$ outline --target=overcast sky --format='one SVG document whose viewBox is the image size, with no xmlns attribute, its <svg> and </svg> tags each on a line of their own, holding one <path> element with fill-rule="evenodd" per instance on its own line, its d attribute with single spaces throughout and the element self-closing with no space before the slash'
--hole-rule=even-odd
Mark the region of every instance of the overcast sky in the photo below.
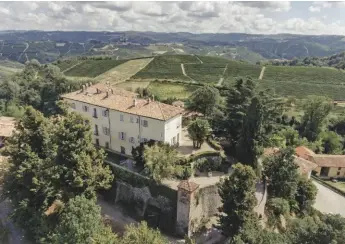
<svg viewBox="0 0 345 244">
<path fill-rule="evenodd" d="M 209 33 L 226 33 L 237 32 L 270 34 L 279 33 L 314 34 L 328 34 L 345 35 L 345 2 L 0 2 L 0 30 L 67 30 L 124 31 L 132 30 L 137 31 L 176 32 Z"/>
</svg>

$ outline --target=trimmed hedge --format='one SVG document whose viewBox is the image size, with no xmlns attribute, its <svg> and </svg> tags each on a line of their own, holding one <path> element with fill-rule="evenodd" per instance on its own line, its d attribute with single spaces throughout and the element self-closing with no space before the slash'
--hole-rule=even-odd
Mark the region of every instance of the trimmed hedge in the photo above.
<svg viewBox="0 0 345 244">
<path fill-rule="evenodd" d="M 189 161 L 194 161 L 198 159 L 203 157 L 214 156 L 219 156 L 223 158 L 225 158 L 226 157 L 223 151 L 202 151 L 204 152 L 199 152 L 195 154 L 189 156 Z"/>
<path fill-rule="evenodd" d="M 208 140 L 207 140 L 209 144 L 213 149 L 218 150 L 222 150 L 222 146 L 216 141 L 211 139 L 210 137 Z"/>
</svg>

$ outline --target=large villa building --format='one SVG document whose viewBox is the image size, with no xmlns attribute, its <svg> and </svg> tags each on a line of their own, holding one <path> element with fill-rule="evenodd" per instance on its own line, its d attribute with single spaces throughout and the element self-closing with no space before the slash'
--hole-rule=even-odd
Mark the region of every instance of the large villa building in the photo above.
<svg viewBox="0 0 345 244">
<path fill-rule="evenodd" d="M 88 118 L 94 131 L 93 136 L 94 144 L 122 154 L 131 155 L 132 147 L 136 147 L 142 142 L 150 140 L 162 141 L 174 145 L 178 145 L 181 138 L 182 116 L 183 108 L 170 105 L 159 102 L 152 99 L 138 99 L 136 93 L 117 88 L 115 89 L 105 84 L 93 84 L 84 85 L 81 90 L 62 95 L 62 97 L 69 105 L 71 110 L 79 113 Z"/>
</svg>

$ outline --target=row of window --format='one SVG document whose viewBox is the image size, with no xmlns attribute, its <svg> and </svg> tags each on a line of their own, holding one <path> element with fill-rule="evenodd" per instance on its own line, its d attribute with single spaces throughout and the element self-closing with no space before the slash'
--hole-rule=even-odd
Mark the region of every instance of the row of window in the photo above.
<svg viewBox="0 0 345 244">
<path fill-rule="evenodd" d="M 136 119 L 132 116 L 130 116 L 130 120 L 128 120 L 132 123 L 139 123 L 139 118 L 136 118 Z M 105 109 L 106 110 L 102 110 L 102 116 L 104 117 L 108 117 L 109 115 L 109 110 Z M 146 120 L 142 120 L 141 123 L 142 126 L 144 127 L 148 127 L 148 121 Z M 93 108 L 93 116 L 94 118 L 98 118 L 97 111 L 97 109 L 95 108 Z M 89 112 L 89 107 L 85 105 L 84 106 L 83 104 L 82 109 L 84 112 Z M 120 116 L 120 121 L 125 121 L 124 116 L 122 113 Z M 72 103 L 70 104 L 71 108 L 75 109 L 76 107 L 75 103 Z"/>
<path fill-rule="evenodd" d="M 122 140 L 126 140 L 126 133 L 124 132 L 119 132 L 119 139 Z M 106 127 L 103 127 L 103 134 L 106 135 L 110 135 L 110 129 Z M 95 129 L 94 133 L 97 137 L 99 134 L 98 129 L 98 125 L 95 125 Z M 135 143 L 135 138 L 133 137 L 129 137 L 129 142 L 131 143 Z M 144 142 L 149 141 L 145 138 L 141 138 L 143 139 L 140 141 Z"/>
</svg>

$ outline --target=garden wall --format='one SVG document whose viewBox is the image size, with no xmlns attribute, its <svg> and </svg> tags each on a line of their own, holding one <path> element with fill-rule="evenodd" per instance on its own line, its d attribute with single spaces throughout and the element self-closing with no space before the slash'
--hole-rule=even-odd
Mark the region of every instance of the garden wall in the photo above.
<svg viewBox="0 0 345 244">
<path fill-rule="evenodd" d="M 121 204 L 124 208 L 128 210 L 128 214 L 132 217 L 138 220 L 146 220 L 148 224 L 155 228 L 159 228 L 164 232 L 170 234 L 174 234 L 176 220 L 177 198 L 177 191 L 168 187 L 168 186 L 157 184 L 152 180 L 113 163 L 107 162 L 110 166 L 114 175 L 114 181 L 111 188 L 109 190 L 101 192 L 107 201 L 116 204 Z"/>
<path fill-rule="evenodd" d="M 218 185 L 212 185 L 202 188 L 198 189 L 194 196 L 191 206 L 190 218 L 191 224 L 191 232 L 195 232 L 199 230 L 205 222 L 209 221 L 210 218 L 214 216 L 219 212 L 218 209 L 222 204 L 221 199 L 218 193 Z"/>
</svg>

